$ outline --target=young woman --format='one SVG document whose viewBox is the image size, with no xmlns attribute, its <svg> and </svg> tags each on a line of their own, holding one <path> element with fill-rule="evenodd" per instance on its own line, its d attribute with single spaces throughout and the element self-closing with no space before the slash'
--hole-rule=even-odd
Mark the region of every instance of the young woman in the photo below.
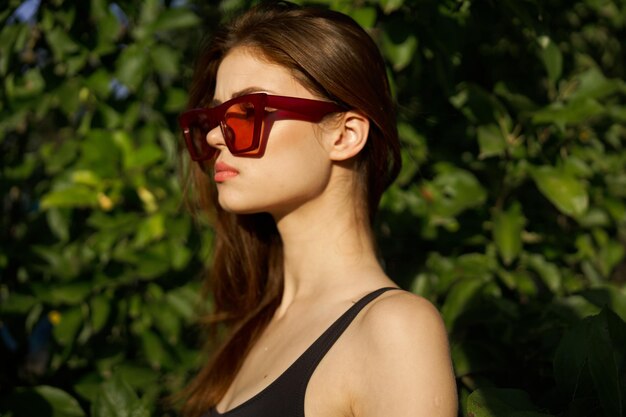
<svg viewBox="0 0 626 417">
<path fill-rule="evenodd" d="M 455 416 L 457 411 L 455 384 L 445 330 L 437 310 L 426 300 L 397 288 L 380 267 L 370 229 L 382 193 L 399 172 L 400 156 L 394 114 L 384 63 L 373 41 L 352 19 L 336 12 L 299 7 L 283 2 L 253 8 L 220 30 L 201 53 L 191 87 L 189 109 L 179 119 L 193 163 L 191 175 L 197 206 L 212 213 L 216 230 L 215 252 L 209 280 L 214 310 L 210 321 L 225 335 L 210 360 L 189 386 L 183 413 L 189 416 L 366 417 Z"/>
</svg>

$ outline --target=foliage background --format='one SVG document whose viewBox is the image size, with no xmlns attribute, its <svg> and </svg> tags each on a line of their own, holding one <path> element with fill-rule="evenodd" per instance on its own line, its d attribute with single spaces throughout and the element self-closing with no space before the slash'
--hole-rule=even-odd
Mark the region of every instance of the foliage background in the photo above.
<svg viewBox="0 0 626 417">
<path fill-rule="evenodd" d="M 626 3 L 619 0 L 482 1 L 460 0 L 317 0 L 321 4 L 350 14 L 376 38 L 386 59 L 399 105 L 404 166 L 400 179 L 385 196 L 377 231 L 386 270 L 404 287 L 431 299 L 440 307 L 450 335 L 463 416 L 620 416 L 626 414 L 626 126 L 625 73 Z M 0 416 L 118 416 L 176 415 L 160 400 L 179 389 L 201 360 L 194 318 L 202 302 L 197 298 L 203 262 L 210 253 L 212 234 L 204 223 L 193 225 L 182 207 L 177 171 L 178 137 L 175 120 L 184 105 L 194 52 L 199 42 L 220 21 L 254 2 L 243 0 L 201 1 L 11 0 L 0 12 L 0 158 L 1 162 L 0 297 Z"/>
</svg>

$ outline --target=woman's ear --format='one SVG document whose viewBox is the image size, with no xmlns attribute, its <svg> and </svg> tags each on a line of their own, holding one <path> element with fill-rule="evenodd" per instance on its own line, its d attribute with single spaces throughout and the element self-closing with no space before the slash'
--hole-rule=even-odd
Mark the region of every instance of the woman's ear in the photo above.
<svg viewBox="0 0 626 417">
<path fill-rule="evenodd" d="M 347 111 L 342 116 L 336 128 L 331 129 L 331 137 L 332 143 L 330 143 L 329 152 L 330 159 L 334 161 L 343 161 L 351 158 L 359 153 L 365 145 L 368 139 L 370 122 L 368 118 L 360 112 L 352 111 Z"/>
</svg>

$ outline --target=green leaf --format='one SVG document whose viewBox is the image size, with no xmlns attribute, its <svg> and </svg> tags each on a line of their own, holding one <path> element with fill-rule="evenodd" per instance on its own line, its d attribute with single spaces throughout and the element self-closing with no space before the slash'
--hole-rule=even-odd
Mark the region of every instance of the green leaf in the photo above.
<svg viewBox="0 0 626 417">
<path fill-rule="evenodd" d="M 541 59 L 547 72 L 549 80 L 554 84 L 560 77 L 562 72 L 563 60 L 562 54 L 560 50 L 553 40 L 546 36 L 542 36 L 537 39 L 540 47 L 539 52 L 539 56 Z"/>
<path fill-rule="evenodd" d="M 358 7 L 350 11 L 350 16 L 361 26 L 365 28 L 369 28 L 373 27 L 376 21 L 377 14 L 375 8 L 371 7 Z"/>
<path fill-rule="evenodd" d="M 151 315 L 153 324 L 158 330 L 161 335 L 169 344 L 174 345 L 178 342 L 181 329 L 181 321 L 175 310 L 170 305 L 166 303 L 159 302 L 147 303 L 146 308 L 147 312 Z"/>
<path fill-rule="evenodd" d="M 510 91 L 506 83 L 502 81 L 498 81 L 494 87 L 494 93 L 506 100 L 515 110 L 520 111 L 533 111 L 537 109 L 537 104 L 533 102 L 530 98 L 522 94 Z"/>
<path fill-rule="evenodd" d="M 91 292 L 91 284 L 88 282 L 71 282 L 73 283 L 61 284 L 56 284 L 49 289 L 48 296 L 48 301 L 57 304 L 65 303 L 68 304 L 79 304 L 84 301 L 86 296 Z"/>
<path fill-rule="evenodd" d="M 493 124 L 478 126 L 477 131 L 477 135 L 480 151 L 479 158 L 483 159 L 494 156 L 499 156 L 503 155 L 506 149 L 506 139 L 500 127 L 492 123 Z"/>
<path fill-rule="evenodd" d="M 61 27 L 56 27 L 46 32 L 46 37 L 54 56 L 56 62 L 61 62 L 66 59 L 66 55 L 70 54 L 79 50 L 79 45 L 75 43 L 69 35 Z"/>
<path fill-rule="evenodd" d="M 62 241 L 66 241 L 69 240 L 69 226 L 71 215 L 71 210 L 64 209 L 58 208 L 48 208 L 46 215 L 49 227 L 55 236 Z"/>
<path fill-rule="evenodd" d="M 128 170 L 146 167 L 155 163 L 163 158 L 163 151 L 160 147 L 153 143 L 148 143 L 129 153 L 125 159 L 125 168 Z"/>
<path fill-rule="evenodd" d="M 116 63 L 116 76 L 118 80 L 132 91 L 137 91 L 137 90 L 144 79 L 149 68 L 148 61 L 149 55 L 146 47 L 140 44 L 132 44 L 122 51 Z"/>
<path fill-rule="evenodd" d="M 404 4 L 404 0 L 380 0 L 380 5 L 382 9 L 385 14 L 389 14 L 399 9 Z"/>
<path fill-rule="evenodd" d="M 141 9 L 139 17 L 140 26 L 149 25 L 153 23 L 157 19 L 159 15 L 162 11 L 162 3 L 158 0 L 147 0 L 142 2 Z"/>
<path fill-rule="evenodd" d="M 18 388 L 11 394 L 0 401 L 0 405 L 3 411 L 8 411 L 10 416 L 15 417 L 31 417 L 35 416 L 56 417 L 84 417 L 85 415 L 77 400 L 66 392 L 58 388 L 45 385 L 42 385 L 31 388 Z"/>
<path fill-rule="evenodd" d="M 3 24 L 0 33 L 0 73 L 3 77 L 6 75 L 10 65 L 12 57 L 14 56 L 13 51 L 21 51 L 24 47 L 24 43 L 28 37 L 30 30 L 29 25 L 7 25 Z"/>
<path fill-rule="evenodd" d="M 116 366 L 114 369 L 115 374 L 120 376 L 119 377 L 134 389 L 142 389 L 150 385 L 158 382 L 159 377 L 159 373 L 144 366 L 141 366 L 130 362 L 126 362 Z"/>
<path fill-rule="evenodd" d="M 463 83 L 458 86 L 458 92 L 449 98 L 451 104 L 456 108 L 461 111 L 466 118 L 472 123 L 482 125 L 494 124 L 510 131 L 512 123 L 511 118 L 505 106 L 500 102 L 496 96 L 477 85 L 470 83 Z"/>
<path fill-rule="evenodd" d="M 154 332 L 148 330 L 141 333 L 141 337 L 142 345 L 144 354 L 148 362 L 152 367 L 154 369 L 160 369 L 164 366 L 168 366 L 171 361 L 168 353 L 162 341 Z"/>
<path fill-rule="evenodd" d="M 92 372 L 79 378 L 77 382 L 74 383 L 73 388 L 75 392 L 83 398 L 88 400 L 89 402 L 93 402 L 97 396 L 100 391 L 100 384 L 102 383 L 102 379 L 100 375 L 96 372 Z"/>
<path fill-rule="evenodd" d="M 168 9 L 160 13 L 154 22 L 152 23 L 151 28 L 154 31 L 164 31 L 187 28 L 198 25 L 200 22 L 200 18 L 186 8 L 181 7 L 179 8 L 174 8 Z"/>
<path fill-rule="evenodd" d="M 8 297 L 4 298 L 0 304 L 0 311 L 3 314 L 15 314 L 26 315 L 33 306 L 39 302 L 34 296 L 23 294 L 13 292 L 9 293 Z"/>
<path fill-rule="evenodd" d="M 87 63 L 89 56 L 88 51 L 82 50 L 81 52 L 65 59 L 65 67 L 68 75 L 74 75 L 78 73 Z"/>
<path fill-rule="evenodd" d="M 618 288 L 612 285 L 605 285 L 602 286 L 586 289 L 580 292 L 580 295 L 599 308 L 607 306 L 624 321 L 626 321 L 626 289 L 622 288 Z"/>
<path fill-rule="evenodd" d="M 600 257 L 598 261 L 599 266 L 602 273 L 606 278 L 609 278 L 614 269 L 618 265 L 625 259 L 626 249 L 622 242 L 615 240 L 611 240 L 602 245 L 599 252 Z"/>
<path fill-rule="evenodd" d="M 554 305 L 569 319 L 573 319 L 577 320 L 598 314 L 601 309 L 590 302 L 580 295 L 573 295 L 559 298 L 554 301 Z"/>
<path fill-rule="evenodd" d="M 172 290 L 166 294 L 166 302 L 182 317 L 189 320 L 193 318 L 195 313 L 195 307 L 199 300 L 197 289 L 192 287 L 189 283 L 188 285 Z"/>
<path fill-rule="evenodd" d="M 137 395 L 126 381 L 120 375 L 116 374 L 112 379 L 102 384 L 102 387 L 96 399 L 92 404 L 91 413 L 93 417 L 149 417 L 149 411 L 139 399 Z"/>
<path fill-rule="evenodd" d="M 146 279 L 155 279 L 167 272 L 170 266 L 170 261 L 169 246 L 168 242 L 160 241 L 152 245 L 150 245 L 142 252 L 137 254 L 135 262 L 137 263 L 138 268 L 136 272 L 139 277 Z"/>
<path fill-rule="evenodd" d="M 554 364 L 554 374 L 560 388 L 568 395 L 574 397 L 580 391 L 584 391 L 579 395 L 589 395 L 581 388 L 592 384 L 604 410 L 604 415 L 622 416 L 623 395 L 620 386 L 620 371 L 617 359 L 623 357 L 622 351 L 626 336 L 626 323 L 611 311 L 604 308 L 598 315 L 589 317 L 579 322 L 567 331 L 560 341 L 555 353 Z"/>
<path fill-rule="evenodd" d="M 469 416 L 476 417 L 500 417 L 504 416 L 511 417 L 548 417 L 552 415 L 541 413 L 536 411 L 536 406 L 532 403 L 528 394 L 522 390 L 493 388 L 483 388 L 475 391 L 470 394 L 467 400 L 467 412 Z"/>
<path fill-rule="evenodd" d="M 451 332 L 458 317 L 476 300 L 484 283 L 483 279 L 473 278 L 465 278 L 456 283 L 452 288 L 448 294 L 441 310 L 442 316 L 447 329 Z"/>
<path fill-rule="evenodd" d="M 573 395 L 576 391 L 580 383 L 579 380 L 588 355 L 588 348 L 586 342 L 588 335 L 588 321 L 581 321 L 572 326 L 562 337 L 555 351 L 553 365 L 555 379 L 560 390 L 569 396 Z"/>
<path fill-rule="evenodd" d="M 83 315 L 80 307 L 73 307 L 73 308 L 62 311 L 60 321 L 53 329 L 53 333 L 55 338 L 60 345 L 65 346 L 72 344 L 74 341 L 78 332 L 82 326 L 83 322 Z"/>
<path fill-rule="evenodd" d="M 96 11 L 98 16 L 94 19 L 97 25 L 96 34 L 98 40 L 95 52 L 100 55 L 112 51 L 115 46 L 115 42 L 120 36 L 124 34 L 121 23 L 118 19 L 106 6 L 106 4 L 96 6 L 101 10 Z M 92 4 L 101 3 L 98 1 L 92 1 Z M 92 14 L 94 11 L 95 6 L 92 6 Z"/>
<path fill-rule="evenodd" d="M 75 118 L 81 104 L 80 91 L 84 85 L 78 77 L 77 77 L 69 79 L 53 92 L 55 101 L 63 111 L 68 118 Z"/>
<path fill-rule="evenodd" d="M 64 140 L 62 144 L 58 145 L 48 144 L 43 144 L 41 148 L 39 149 L 41 157 L 45 164 L 46 173 L 50 175 L 58 174 L 66 168 L 71 163 L 75 160 L 78 151 L 79 145 L 76 141 L 68 140 Z"/>
<path fill-rule="evenodd" d="M 413 59 L 418 46 L 418 42 L 417 37 L 400 22 L 395 22 L 396 24 L 387 28 L 382 34 L 381 43 L 382 50 L 384 55 L 391 63 L 395 71 L 400 71 L 409 65 Z"/>
<path fill-rule="evenodd" d="M 616 356 L 623 356 L 616 352 L 616 348 L 624 349 L 624 346 L 616 346 L 611 339 L 608 327 L 607 316 L 607 311 L 603 310 L 597 318 L 593 320 L 587 340 L 589 347 L 588 364 L 590 372 L 596 391 L 606 415 L 618 417 L 622 417 L 622 402 L 623 404 L 622 391 L 620 388 L 620 372 L 618 368 L 617 360 Z"/>
<path fill-rule="evenodd" d="M 517 290 L 520 294 L 531 297 L 537 295 L 537 284 L 529 272 L 521 270 L 509 271 L 501 269 L 502 270 L 498 270 L 498 275 L 503 281 L 508 288 Z"/>
<path fill-rule="evenodd" d="M 537 273 L 547 287 L 555 294 L 560 294 L 562 290 L 562 278 L 558 268 L 555 264 L 548 262 L 543 255 L 538 254 L 528 255 L 526 259 L 528 263 L 529 268 L 537 272 Z"/>
<path fill-rule="evenodd" d="M 49 386 L 42 386 L 34 388 L 40 395 L 44 397 L 53 410 L 53 416 L 74 417 L 79 417 L 85 415 L 77 400 L 65 392 L 57 388 Z"/>
<path fill-rule="evenodd" d="M 455 269 L 454 270 L 457 276 L 461 278 L 479 278 L 488 281 L 492 276 L 497 267 L 497 263 L 494 257 L 490 256 L 489 254 L 473 253 L 468 253 L 460 256 L 456 259 Z"/>
<path fill-rule="evenodd" d="M 40 245 L 33 245 L 32 252 L 38 255 L 46 261 L 45 270 L 47 274 L 61 278 L 65 281 L 71 280 L 80 274 L 81 264 L 81 260 L 78 255 L 79 246 L 69 243 L 62 248 Z M 40 283 L 33 283 L 33 289 L 45 288 L 46 293 L 46 297 L 50 298 L 50 290 L 56 288 L 56 285 Z"/>
<path fill-rule="evenodd" d="M 103 127 L 108 130 L 112 130 L 120 127 L 120 125 L 122 122 L 122 115 L 114 108 L 102 102 L 97 103 L 97 114 L 102 120 Z"/>
<path fill-rule="evenodd" d="M 578 84 L 576 89 L 569 97 L 570 100 L 593 99 L 600 99 L 624 89 L 624 81 L 615 79 L 616 80 L 607 79 L 599 69 L 595 67 L 592 67 L 576 77 Z"/>
<path fill-rule="evenodd" d="M 12 167 L 4 167 L 3 175 L 5 179 L 12 180 L 17 182 L 25 180 L 31 176 L 33 172 L 37 167 L 40 163 L 37 157 L 34 153 L 26 153 L 23 157 L 20 165 Z"/>
<path fill-rule="evenodd" d="M 533 113 L 531 121 L 535 124 L 553 124 L 564 130 L 566 125 L 582 123 L 593 117 L 597 116 L 605 112 L 605 107 L 595 100 L 591 98 L 583 98 L 585 99 L 573 100 L 565 104 L 558 102 L 552 104 Z"/>
<path fill-rule="evenodd" d="M 100 186 L 103 180 L 93 171 L 86 169 L 75 170 L 75 171 L 71 172 L 71 181 L 77 184 L 85 185 L 91 187 L 96 188 Z"/>
<path fill-rule="evenodd" d="M 572 217 L 580 216 L 586 212 L 589 202 L 586 186 L 583 182 L 571 175 L 551 166 L 542 166 L 531 170 L 531 175 L 542 194 L 558 208 L 562 212 Z"/>
<path fill-rule="evenodd" d="M 426 138 L 408 123 L 398 123 L 398 132 L 400 139 L 404 145 L 401 151 L 402 161 L 402 169 L 395 183 L 404 186 L 413 182 L 416 175 L 419 171 L 420 165 L 426 161 L 428 154 L 428 150 Z"/>
<path fill-rule="evenodd" d="M 164 109 L 169 112 L 179 112 L 184 109 L 187 99 L 187 92 L 181 89 L 173 88 L 169 88 L 166 93 L 166 101 L 164 105 Z"/>
<path fill-rule="evenodd" d="M 42 197 L 41 204 L 41 208 L 45 209 L 57 207 L 65 207 L 69 208 L 74 207 L 81 208 L 96 207 L 98 204 L 97 192 L 84 186 L 78 185 L 72 185 L 72 186 L 47 193 Z"/>
<path fill-rule="evenodd" d="M 142 247 L 151 242 L 161 239 L 165 233 L 165 216 L 161 213 L 157 213 L 141 221 L 137 228 L 137 231 L 133 245 L 137 247 Z"/>
<path fill-rule="evenodd" d="M 398 125 L 398 133 L 401 140 L 408 147 L 412 157 L 418 164 L 426 161 L 428 154 L 428 149 L 427 140 L 425 136 L 417 131 L 412 124 L 400 122 Z"/>
<path fill-rule="evenodd" d="M 521 237 L 526 221 L 521 209 L 521 205 L 516 202 L 506 211 L 500 211 L 495 214 L 493 222 L 493 230 L 494 240 L 499 253 L 505 265 L 510 265 L 518 256 L 522 249 L 522 239 Z"/>
<path fill-rule="evenodd" d="M 445 164 L 437 164 L 435 168 L 439 172 L 432 182 L 434 194 L 432 198 L 431 209 L 433 215 L 444 217 L 453 217 L 470 208 L 482 205 L 487 197 L 486 191 L 477 179 L 471 172 Z"/>
<path fill-rule="evenodd" d="M 132 139 L 129 133 L 121 130 L 117 130 L 112 133 L 111 137 L 114 144 L 120 151 L 122 156 L 123 162 L 124 167 L 128 167 L 131 163 L 133 157 L 132 155 L 134 152 Z"/>
<path fill-rule="evenodd" d="M 569 174 L 581 178 L 589 178 L 594 175 L 593 171 L 589 164 L 585 161 L 575 156 L 570 156 L 563 162 L 563 170 Z"/>
<path fill-rule="evenodd" d="M 185 245 L 178 241 L 170 240 L 170 247 L 171 265 L 173 269 L 177 270 L 181 270 L 187 266 L 193 255 L 193 254 Z"/>
<path fill-rule="evenodd" d="M 18 98 L 22 99 L 26 98 L 35 97 L 41 94 L 45 88 L 45 81 L 41 73 L 39 67 L 26 71 L 22 77 L 17 79 L 12 89 L 8 91 L 11 98 Z"/>
<path fill-rule="evenodd" d="M 170 75 L 175 75 L 180 70 L 179 55 L 174 49 L 163 45 L 159 45 L 150 49 L 150 56 L 153 67 L 159 74 Z"/>
<path fill-rule="evenodd" d="M 109 96 L 111 90 L 110 85 L 112 78 L 110 73 L 101 67 L 94 72 L 85 80 L 85 84 L 88 89 L 94 92 L 96 96 L 100 98 L 105 99 Z"/>
<path fill-rule="evenodd" d="M 91 309 L 91 322 L 95 333 L 103 328 L 107 321 L 109 317 L 111 310 L 111 306 L 112 300 L 109 299 L 109 297 L 102 295 L 92 297 L 90 305 Z"/>
<path fill-rule="evenodd" d="M 119 149 L 115 140 L 115 132 L 111 132 L 101 129 L 91 129 L 80 143 L 81 149 L 80 161 L 79 166 L 84 169 L 91 171 L 99 178 L 115 178 L 119 177 L 119 168 L 122 164 L 122 154 Z"/>
</svg>

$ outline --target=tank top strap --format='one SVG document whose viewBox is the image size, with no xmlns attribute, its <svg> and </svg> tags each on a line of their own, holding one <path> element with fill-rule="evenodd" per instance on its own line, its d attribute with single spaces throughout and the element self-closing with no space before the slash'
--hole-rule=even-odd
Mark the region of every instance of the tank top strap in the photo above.
<svg viewBox="0 0 626 417">
<path fill-rule="evenodd" d="M 367 294 L 355 303 L 332 324 L 304 353 L 298 360 L 298 379 L 300 383 L 300 388 L 298 393 L 299 401 L 302 407 L 303 412 L 304 399 L 309 380 L 320 362 L 335 343 L 364 307 L 383 293 L 390 290 L 400 290 L 400 288 L 394 287 L 384 287 Z"/>
<path fill-rule="evenodd" d="M 367 294 L 355 303 L 326 330 L 310 347 L 305 354 L 305 358 L 301 358 L 308 366 L 311 375 L 318 364 L 351 323 L 365 306 L 382 294 L 387 291 L 400 288 L 392 287 L 384 287 Z"/>
<path fill-rule="evenodd" d="M 304 403 L 307 386 L 312 375 L 320 362 L 337 340 L 343 333 L 362 309 L 368 304 L 383 293 L 398 287 L 384 287 L 369 293 L 360 299 L 345 312 L 320 336 L 309 347 L 290 367 L 266 388 L 245 402 L 224 413 L 220 413 L 213 407 L 204 417 L 304 417 Z"/>
</svg>

